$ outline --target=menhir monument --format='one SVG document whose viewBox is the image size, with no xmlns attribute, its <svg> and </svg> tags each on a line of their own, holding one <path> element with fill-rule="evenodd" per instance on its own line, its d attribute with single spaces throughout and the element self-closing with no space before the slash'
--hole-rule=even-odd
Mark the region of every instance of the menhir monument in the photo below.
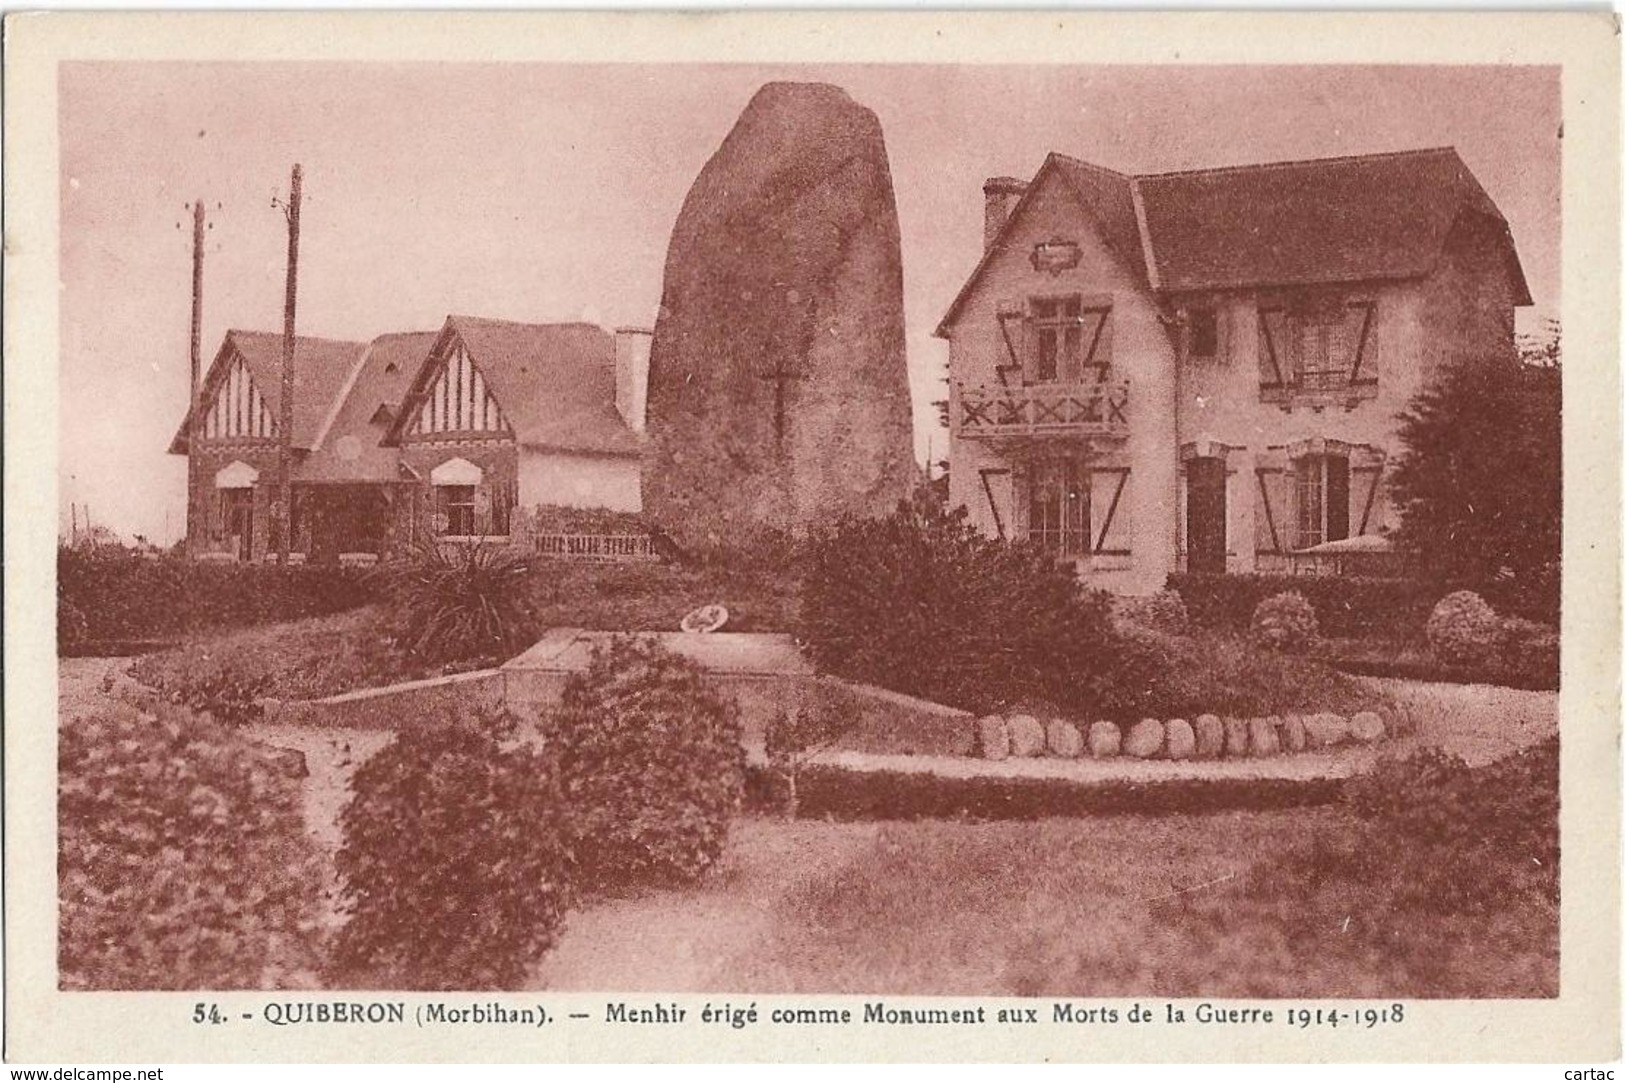
<svg viewBox="0 0 1625 1083">
<path fill-rule="evenodd" d="M 899 229 L 887 156 L 878 118 L 836 86 L 774 82 L 760 88 L 690 189 L 673 232 L 664 272 L 663 296 L 651 346 L 643 504 L 651 519 L 682 545 L 745 544 L 765 529 L 797 534 L 843 513 L 884 514 L 908 493 L 914 478 L 911 409 L 906 364 Z"/>
</svg>

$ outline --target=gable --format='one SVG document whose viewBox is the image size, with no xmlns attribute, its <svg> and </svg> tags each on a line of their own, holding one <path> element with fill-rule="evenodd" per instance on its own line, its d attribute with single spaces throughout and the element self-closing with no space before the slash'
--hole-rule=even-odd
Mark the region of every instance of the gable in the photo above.
<svg viewBox="0 0 1625 1083">
<path fill-rule="evenodd" d="M 511 429 L 495 394 L 488 384 L 480 366 L 475 363 L 460 336 L 453 335 L 433 356 L 437 359 L 426 373 L 420 400 L 407 421 L 404 432 L 423 436 L 470 432 L 511 435 Z"/>
<path fill-rule="evenodd" d="M 277 433 L 276 421 L 247 364 L 240 352 L 233 350 L 223 366 L 216 372 L 213 386 L 205 390 L 212 393 L 201 423 L 201 435 L 206 439 L 274 439 Z"/>
<path fill-rule="evenodd" d="M 989 275 L 995 264 L 1007 260 L 1028 261 L 1032 244 L 1049 239 L 1059 226 L 1074 241 L 1083 230 L 1113 267 L 1133 282 L 1145 284 L 1146 270 L 1127 177 L 1052 153 L 1011 211 L 995 242 L 987 248 L 934 333 L 943 338 Z"/>
</svg>

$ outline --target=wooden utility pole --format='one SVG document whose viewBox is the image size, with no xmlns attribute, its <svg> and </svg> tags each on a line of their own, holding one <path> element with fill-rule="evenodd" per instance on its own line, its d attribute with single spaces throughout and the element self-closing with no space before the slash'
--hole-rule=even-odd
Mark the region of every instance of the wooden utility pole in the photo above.
<svg viewBox="0 0 1625 1083">
<path fill-rule="evenodd" d="M 285 566 L 289 563 L 291 540 L 291 473 L 295 344 L 295 322 L 299 225 L 302 184 L 302 167 L 296 163 L 292 169 L 289 200 L 284 208 L 288 224 L 288 239 L 279 430 L 278 482 L 279 562 Z"/>
<path fill-rule="evenodd" d="M 186 524 L 187 539 L 193 538 L 193 521 L 194 515 L 191 476 L 194 464 L 198 464 L 198 445 L 204 409 L 201 382 L 201 328 L 205 217 L 204 204 L 200 198 L 193 203 L 193 236 L 190 347 L 190 420 L 187 437 L 189 476 Z"/>
</svg>

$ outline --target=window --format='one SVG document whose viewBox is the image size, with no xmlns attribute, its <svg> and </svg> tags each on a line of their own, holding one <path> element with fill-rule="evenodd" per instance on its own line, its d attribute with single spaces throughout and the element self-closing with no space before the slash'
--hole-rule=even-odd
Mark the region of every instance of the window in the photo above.
<svg viewBox="0 0 1625 1083">
<path fill-rule="evenodd" d="M 1090 517 L 1088 474 L 1076 460 L 1036 461 L 1030 467 L 1028 483 L 1028 539 L 1057 557 L 1088 554 Z"/>
<path fill-rule="evenodd" d="M 1296 527 L 1294 548 L 1305 549 L 1326 542 L 1346 539 L 1349 535 L 1349 463 L 1346 457 L 1339 455 L 1315 455 L 1297 460 L 1295 464 Z"/>
<path fill-rule="evenodd" d="M 471 485 L 447 485 L 437 487 L 438 508 L 443 524 L 442 533 L 454 536 L 471 536 L 476 534 L 475 509 L 475 499 L 476 487 Z"/>
<path fill-rule="evenodd" d="M 1032 304 L 1036 347 L 1035 370 L 1029 382 L 1048 383 L 1058 382 L 1063 372 L 1071 376 L 1077 371 L 1082 343 L 1082 306 L 1080 298 L 1075 297 L 1035 299 Z"/>
<path fill-rule="evenodd" d="M 1352 390 L 1364 396 L 1374 395 L 1377 378 L 1377 330 L 1375 302 L 1330 302 L 1321 301 L 1285 307 L 1260 307 L 1259 314 L 1260 385 L 1266 389 L 1288 389 L 1307 392 L 1326 391 L 1342 393 Z M 1193 323 L 1191 353 L 1195 355 L 1195 328 Z"/>
<path fill-rule="evenodd" d="M 1204 306 L 1193 308 L 1189 311 L 1189 355 L 1193 358 L 1212 359 L 1218 355 L 1219 336 L 1218 315 L 1216 308 Z"/>
</svg>

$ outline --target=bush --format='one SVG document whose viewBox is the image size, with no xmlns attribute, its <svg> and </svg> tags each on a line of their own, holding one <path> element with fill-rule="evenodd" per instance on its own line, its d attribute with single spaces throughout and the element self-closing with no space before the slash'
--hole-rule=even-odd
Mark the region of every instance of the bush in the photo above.
<svg viewBox="0 0 1625 1083">
<path fill-rule="evenodd" d="M 882 519 L 846 518 L 812 543 L 803 606 L 802 632 L 813 660 L 821 670 L 981 713 L 1038 701 L 1095 712 L 1103 701 L 1125 701 L 1115 666 L 1124 647 L 1114 632 L 1106 595 L 1081 591 L 1071 570 L 1036 549 L 989 539 L 970 526 L 962 509 L 944 513 L 918 501 Z"/>
<path fill-rule="evenodd" d="M 1302 594 L 1313 605 L 1322 636 L 1337 638 L 1420 638 L 1430 609 L 1439 596 L 1438 588 L 1415 579 L 1383 579 L 1333 576 L 1247 575 L 1198 575 L 1179 573 L 1168 576 L 1168 588 L 1181 596 L 1193 623 L 1204 628 L 1246 632 L 1252 614 L 1261 600 L 1289 590 Z"/>
<path fill-rule="evenodd" d="M 607 649 L 596 650 L 588 667 L 567 679 L 559 707 L 549 719 L 548 749 L 555 760 L 570 818 L 576 882 L 590 891 L 605 892 L 694 880 L 719 859 L 742 792 L 744 757 L 737 707 L 711 688 L 696 665 L 649 642 L 617 637 Z"/>
<path fill-rule="evenodd" d="M 200 639 L 173 650 L 141 656 L 130 669 L 136 679 L 158 691 L 167 701 L 207 711 L 224 722 L 250 721 L 261 713 L 255 702 L 259 698 L 306 699 L 427 675 L 427 665 L 411 658 L 397 644 L 381 611 L 372 606 L 355 612 L 221 634 Z"/>
<path fill-rule="evenodd" d="M 414 989 L 508 989 L 520 987 L 531 968 L 555 943 L 568 903 L 568 848 L 557 778 L 550 758 L 513 738 L 512 719 L 494 714 L 419 720 L 357 769 L 351 784 L 354 795 L 340 816 L 344 842 L 335 860 L 348 919 L 336 939 L 332 970 L 335 984 Z"/>
<path fill-rule="evenodd" d="M 1319 629 L 1315 611 L 1300 592 L 1292 591 L 1274 595 L 1261 601 L 1253 611 L 1250 630 L 1253 638 L 1271 649 L 1293 653 L 1304 653 L 1318 637 Z"/>
<path fill-rule="evenodd" d="M 1205 929 L 1223 968 L 1232 952 L 1238 961 L 1275 952 L 1319 970 L 1331 979 L 1321 996 L 1415 997 L 1557 996 L 1559 869 L 1557 739 L 1551 739 L 1486 766 L 1473 767 L 1431 748 L 1404 760 L 1382 760 L 1370 775 L 1345 784 L 1342 815 L 1306 837 L 1260 857 L 1232 891 L 1180 895 L 1151 904 L 1158 923 L 1194 932 Z M 1235 995 L 1287 995 L 1244 986 Z"/>
<path fill-rule="evenodd" d="M 1435 654 L 1446 665 L 1480 669 L 1492 662 L 1500 640 L 1502 629 L 1500 619 L 1481 597 L 1470 591 L 1458 591 L 1442 598 L 1433 609 L 1426 626 L 1428 643 Z"/>
<path fill-rule="evenodd" d="M 418 548 L 411 562 L 383 567 L 374 574 L 385 595 L 400 640 L 409 652 L 429 662 L 439 662 L 496 657 L 528 645 L 536 629 L 528 596 L 529 557 L 515 549 L 497 546 L 429 543 Z"/>
<path fill-rule="evenodd" d="M 64 720 L 58 738 L 59 973 L 63 989 L 269 989 L 311 985 L 320 960 L 320 937 L 315 911 L 321 888 L 318 860 L 301 819 L 298 784 L 277 764 L 272 750 L 205 719 L 165 707 L 156 719 L 117 703 L 93 714 Z"/>
<path fill-rule="evenodd" d="M 1246 718 L 1294 712 L 1328 710 L 1348 714 L 1381 706 L 1382 698 L 1316 658 L 1259 649 L 1249 638 L 1206 633 L 1191 637 L 1172 636 L 1129 625 L 1124 634 L 1128 646 L 1115 657 L 1116 684 L 1123 694 L 1102 716 L 1123 720 L 1145 716 L 1189 719 L 1205 712 Z"/>
<path fill-rule="evenodd" d="M 68 654 L 99 644 L 124 644 L 172 638 L 205 630 L 284 621 L 339 612 L 365 604 L 372 597 L 361 573 L 353 569 L 314 565 L 283 566 L 251 564 L 195 562 L 176 555 L 145 554 L 115 546 L 59 547 L 57 554 L 57 595 L 59 611 L 76 611 L 85 619 L 82 626 L 59 617 L 59 651 Z"/>
<path fill-rule="evenodd" d="M 1554 627 L 1520 618 L 1513 617 L 1502 620 L 1497 647 L 1499 662 L 1496 668 L 1508 682 L 1523 687 L 1557 688 L 1560 671 L 1560 642 L 1558 630 Z"/>
<path fill-rule="evenodd" d="M 1115 615 L 1119 621 L 1137 625 L 1170 635 L 1185 635 L 1189 631 L 1190 619 L 1182 596 L 1174 590 L 1165 589 L 1146 597 L 1119 597 L 1114 599 Z"/>
</svg>

